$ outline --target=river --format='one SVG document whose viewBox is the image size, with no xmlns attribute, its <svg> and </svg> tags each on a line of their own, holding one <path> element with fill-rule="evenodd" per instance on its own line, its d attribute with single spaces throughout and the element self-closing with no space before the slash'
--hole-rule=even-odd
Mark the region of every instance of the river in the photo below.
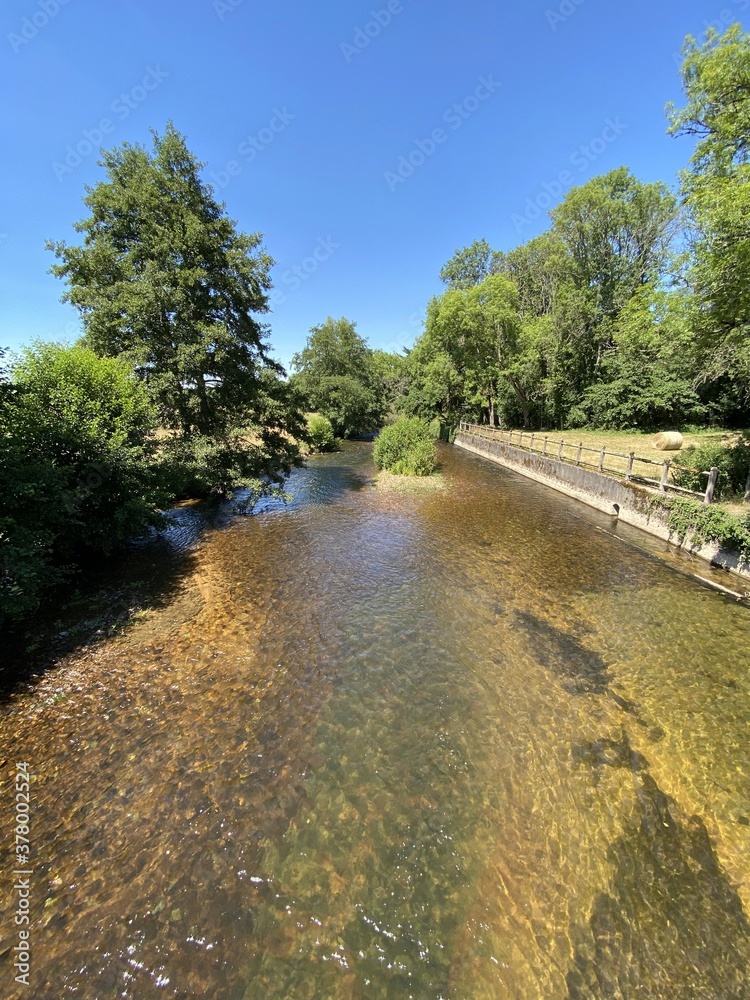
<svg viewBox="0 0 750 1000">
<path fill-rule="evenodd" d="M 583 1000 L 658 998 L 750 998 L 750 780 L 748 774 L 750 610 L 690 578 L 663 545 L 480 458 L 441 445 L 444 488 L 406 493 L 375 490 L 370 444 L 350 443 L 338 454 L 315 458 L 291 477 L 292 503 L 205 529 L 190 511 L 172 533 L 176 546 L 193 542 L 179 587 L 117 637 L 70 654 L 55 669 L 5 702 L 0 719 L 3 805 L 0 994 L 14 998 L 215 998 L 219 1000 Z M 10 840 L 14 763 L 30 762 L 31 987 L 13 983 L 11 946 L 16 943 Z"/>
</svg>

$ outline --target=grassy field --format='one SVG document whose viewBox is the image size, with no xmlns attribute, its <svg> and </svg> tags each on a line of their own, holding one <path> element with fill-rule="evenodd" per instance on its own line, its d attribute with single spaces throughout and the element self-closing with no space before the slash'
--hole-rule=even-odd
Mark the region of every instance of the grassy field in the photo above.
<svg viewBox="0 0 750 1000">
<path fill-rule="evenodd" d="M 627 455 L 631 452 L 635 452 L 636 456 L 661 461 L 669 457 L 669 453 L 660 452 L 654 445 L 656 433 L 648 433 L 624 431 L 600 431 L 572 430 L 562 432 L 556 431 L 537 433 L 537 440 L 541 442 L 546 433 L 549 440 L 548 448 L 562 440 L 570 447 L 583 443 L 584 447 Z M 683 433 L 683 450 L 691 446 L 698 446 L 706 444 L 732 444 L 740 436 L 738 432 L 715 429 L 707 429 Z M 569 448 L 566 447 L 565 455 L 569 455 Z"/>
<path fill-rule="evenodd" d="M 628 457 L 631 452 L 635 455 L 633 474 L 635 478 L 660 480 L 664 460 L 674 458 L 689 447 L 710 444 L 721 444 L 730 446 L 744 435 L 750 440 L 750 431 L 729 431 L 721 429 L 704 429 L 684 433 L 681 452 L 664 452 L 655 448 L 656 433 L 591 431 L 585 430 L 534 432 L 533 451 L 542 452 L 547 437 L 546 454 L 552 457 L 560 456 L 560 442 L 563 441 L 562 458 L 575 462 L 578 457 L 578 447 L 582 445 L 581 464 L 590 468 L 598 468 L 602 449 L 607 453 L 604 460 L 603 471 L 623 475 L 628 467 Z M 522 447 L 532 446 L 532 431 L 523 431 Z M 726 503 L 722 505 L 739 512 L 748 508 L 740 503 Z M 519 445 L 521 431 L 515 428 L 512 432 L 512 442 Z"/>
</svg>

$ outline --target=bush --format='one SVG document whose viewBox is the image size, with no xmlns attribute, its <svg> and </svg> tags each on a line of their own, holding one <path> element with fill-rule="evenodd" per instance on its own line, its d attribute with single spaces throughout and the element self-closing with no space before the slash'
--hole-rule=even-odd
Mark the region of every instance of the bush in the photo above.
<svg viewBox="0 0 750 1000">
<path fill-rule="evenodd" d="M 732 514 L 722 507 L 712 505 L 708 506 L 686 498 L 670 497 L 660 501 L 660 505 L 669 511 L 668 526 L 678 537 L 682 543 L 688 534 L 692 532 L 692 543 L 699 547 L 706 542 L 715 542 L 727 549 L 738 552 L 746 561 L 750 561 L 750 514 L 740 516 Z"/>
<path fill-rule="evenodd" d="M 437 464 L 436 450 L 432 434 L 427 423 L 417 418 L 402 418 L 382 430 L 375 443 L 374 452 L 374 460 L 377 466 L 398 475 L 428 476 L 435 471 Z"/>
<path fill-rule="evenodd" d="M 154 413 L 143 386 L 137 383 L 127 365 L 118 359 L 101 358 L 86 348 L 39 344 L 24 352 L 0 401 L 0 470 L 5 486 L 0 498 L 0 614 L 11 616 L 34 610 L 47 587 L 64 581 L 85 557 L 106 555 L 128 538 L 162 522 L 157 510 L 168 498 L 157 483 L 150 462 Z"/>
<path fill-rule="evenodd" d="M 699 492 L 706 491 L 707 477 L 701 474 L 715 466 L 719 471 L 715 496 L 715 500 L 743 493 L 750 471 L 750 447 L 745 441 L 729 447 L 716 443 L 708 443 L 700 446 L 687 448 L 674 459 L 674 481 L 679 486 Z"/>
<path fill-rule="evenodd" d="M 312 452 L 329 452 L 336 450 L 336 445 L 333 427 L 329 419 L 321 414 L 311 414 L 307 419 L 307 427 L 311 445 Z"/>
</svg>

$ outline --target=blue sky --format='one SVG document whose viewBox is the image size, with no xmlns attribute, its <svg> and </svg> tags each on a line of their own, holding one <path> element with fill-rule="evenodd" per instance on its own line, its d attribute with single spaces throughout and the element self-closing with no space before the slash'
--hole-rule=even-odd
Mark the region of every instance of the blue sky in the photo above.
<svg viewBox="0 0 750 1000">
<path fill-rule="evenodd" d="M 83 190 L 103 177 L 97 147 L 149 141 L 149 131 L 173 119 L 241 230 L 263 232 L 267 249 L 277 261 L 270 337 L 275 354 L 284 364 L 303 346 L 309 329 L 331 315 L 351 318 L 373 346 L 395 351 L 414 342 L 428 298 L 440 292 L 439 269 L 456 249 L 484 236 L 495 249 L 509 249 L 546 228 L 548 211 L 571 187 L 625 163 L 643 180 L 673 183 L 691 154 L 688 141 L 666 136 L 665 102 L 680 101 L 679 54 L 685 35 L 743 20 L 750 0 L 649 0 L 519 0 L 512 2 L 426 0 L 279 0 L 263 4 L 253 0 L 6 0 L 0 15 L 3 156 L 0 160 L 0 345 L 15 348 L 35 338 L 73 341 L 80 331 L 75 310 L 59 302 L 64 286 L 47 272 L 53 258 L 43 247 L 47 238 L 75 241 L 74 222 L 84 216 Z"/>
</svg>

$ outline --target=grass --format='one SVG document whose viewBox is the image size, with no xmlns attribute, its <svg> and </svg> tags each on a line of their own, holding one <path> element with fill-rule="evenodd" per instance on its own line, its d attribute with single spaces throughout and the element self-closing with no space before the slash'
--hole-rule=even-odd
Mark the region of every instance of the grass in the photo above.
<svg viewBox="0 0 750 1000">
<path fill-rule="evenodd" d="M 429 476 L 422 476 L 418 477 L 407 475 L 397 475 L 381 469 L 375 477 L 375 487 L 379 492 L 398 493 L 417 493 L 432 492 L 446 488 L 446 484 L 443 474 L 435 473 Z"/>
<path fill-rule="evenodd" d="M 533 446 L 535 452 L 542 452 L 545 436 L 547 440 L 546 454 L 552 457 L 558 457 L 561 440 L 563 444 L 562 458 L 569 462 L 576 462 L 579 444 L 583 446 L 580 465 L 598 469 L 602 448 L 607 452 L 603 469 L 605 473 L 624 475 L 628 464 L 628 456 L 632 451 L 636 456 L 633 469 L 634 476 L 657 481 L 661 475 L 661 467 L 666 459 L 673 458 L 681 452 L 660 452 L 654 445 L 656 432 L 579 430 L 564 431 L 535 431 Z M 750 431 L 732 431 L 720 428 L 712 429 L 708 428 L 683 432 L 683 443 L 681 451 L 693 446 L 716 444 L 731 446 L 743 437 L 750 440 Z M 744 516 L 748 508 L 739 498 L 720 502 L 715 505 L 736 516 Z M 531 431 L 523 430 L 522 444 L 524 448 L 531 446 Z M 519 444 L 521 429 L 512 429 L 513 444 Z"/>
<path fill-rule="evenodd" d="M 558 442 L 562 439 L 568 444 L 577 446 L 581 442 L 587 447 L 601 451 L 602 447 L 609 451 L 627 455 L 632 451 L 639 457 L 655 459 L 669 457 L 669 453 L 661 452 L 652 445 L 657 435 L 653 432 L 572 430 L 568 431 L 539 432 L 540 440 L 546 433 L 551 441 Z M 719 429 L 702 429 L 697 431 L 683 432 L 683 449 L 693 446 L 716 443 L 730 445 L 736 441 L 741 433 Z"/>
<path fill-rule="evenodd" d="M 558 457 L 560 440 L 564 442 L 562 457 L 568 461 L 575 461 L 579 444 L 584 445 L 580 464 L 597 468 L 602 448 L 608 453 L 605 459 L 604 471 L 624 475 L 628 462 L 627 457 L 631 452 L 635 453 L 636 459 L 633 472 L 637 476 L 658 479 L 661 471 L 647 462 L 654 462 L 660 464 L 680 453 L 659 451 L 654 445 L 656 432 L 569 430 L 571 431 L 535 431 L 534 450 L 542 450 L 544 438 L 548 438 L 547 455 Z M 693 445 L 717 444 L 732 445 L 744 432 L 719 429 L 701 429 L 683 433 L 683 451 Z M 523 446 L 530 445 L 532 432 L 523 430 Z M 516 429 L 512 431 L 514 444 L 518 442 L 520 430 Z M 640 458 L 648 461 L 639 463 Z"/>
</svg>

